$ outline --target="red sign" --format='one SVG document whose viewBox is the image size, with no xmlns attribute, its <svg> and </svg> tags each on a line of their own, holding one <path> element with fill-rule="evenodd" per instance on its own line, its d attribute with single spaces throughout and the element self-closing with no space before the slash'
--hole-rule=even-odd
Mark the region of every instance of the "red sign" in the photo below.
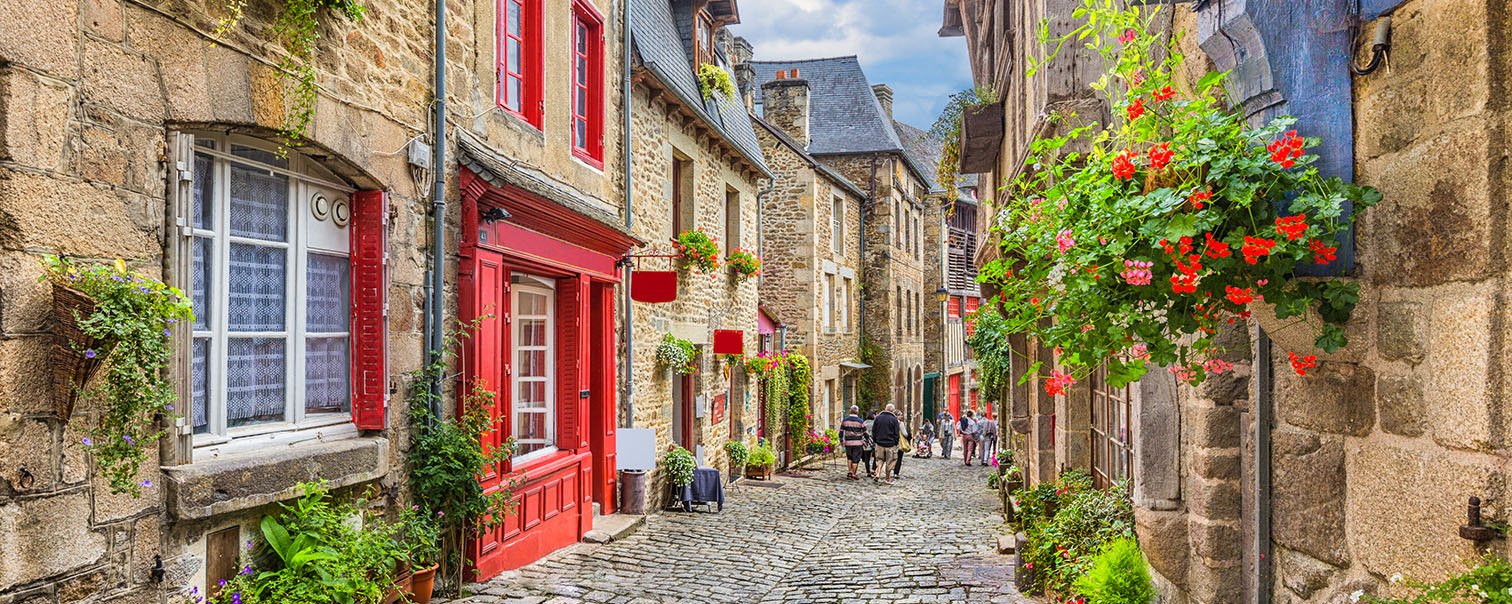
<svg viewBox="0 0 1512 604">
<path fill-rule="evenodd" d="M 743 354 L 743 330 L 715 330 L 713 336 L 713 354 L 727 354 L 738 355 Z"/>
<path fill-rule="evenodd" d="M 678 273 L 674 271 L 634 271 L 631 280 L 631 296 L 633 300 L 645 303 L 663 303 L 675 300 L 678 292 Z"/>
<path fill-rule="evenodd" d="M 714 397 L 711 409 L 712 416 L 711 423 L 716 424 L 721 422 L 725 414 L 725 410 L 727 405 L 727 395 L 722 393 Z"/>
</svg>

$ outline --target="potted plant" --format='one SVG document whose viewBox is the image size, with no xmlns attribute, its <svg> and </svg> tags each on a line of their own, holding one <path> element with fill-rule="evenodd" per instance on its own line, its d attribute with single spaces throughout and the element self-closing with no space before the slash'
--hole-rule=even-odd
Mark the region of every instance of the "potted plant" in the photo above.
<svg viewBox="0 0 1512 604">
<path fill-rule="evenodd" d="M 172 329 L 177 322 L 193 320 L 190 302 L 181 290 L 128 270 L 120 259 L 109 265 L 79 265 L 61 257 L 43 257 L 43 280 L 53 284 L 53 342 L 50 357 L 54 374 L 55 412 L 60 419 L 67 419 L 80 396 L 102 403 L 101 414 L 84 428 L 83 445 L 97 463 L 112 492 L 139 496 L 143 487 L 151 487 L 151 480 L 137 481 L 138 470 L 147 457 L 146 449 L 166 433 L 155 426 L 157 416 L 175 417 L 176 388 L 162 370 L 173 358 Z M 108 369 L 99 386 L 86 390 L 85 383 L 101 366 Z"/>
<path fill-rule="evenodd" d="M 673 443 L 668 448 L 662 459 L 662 470 L 667 473 L 669 487 L 672 493 L 671 502 L 677 504 L 682 502 L 681 491 L 692 483 L 696 462 L 692 453 L 688 450 Z"/>
<path fill-rule="evenodd" d="M 680 233 L 673 239 L 673 247 L 676 251 L 683 266 L 695 267 L 701 272 L 712 275 L 719 267 L 719 250 L 716 238 L 712 237 L 702 229 L 698 228 Z"/>
<path fill-rule="evenodd" d="M 1013 464 L 1014 458 L 1014 453 L 1011 449 L 1001 448 L 996 454 L 993 461 L 993 465 L 997 468 L 1000 475 L 1006 474 Z"/>
<path fill-rule="evenodd" d="M 415 504 L 401 514 L 401 522 L 403 543 L 408 555 L 407 563 L 412 572 L 405 589 L 405 594 L 409 602 L 416 604 L 428 604 L 433 593 L 435 576 L 439 566 L 439 559 L 443 532 L 440 514 Z"/>
<path fill-rule="evenodd" d="M 751 450 L 745 469 L 745 476 L 749 478 L 767 480 L 772 477 L 776 460 L 775 453 L 768 444 L 763 443 Z"/>
<path fill-rule="evenodd" d="M 732 481 L 744 472 L 745 467 L 750 454 L 749 450 L 743 442 L 736 440 L 729 440 L 723 446 L 725 451 L 729 459 L 729 474 Z"/>
<path fill-rule="evenodd" d="M 762 262 L 759 256 L 750 250 L 743 248 L 735 248 L 726 256 L 725 261 L 730 268 L 734 282 L 739 283 L 761 274 Z"/>
<path fill-rule="evenodd" d="M 689 375 L 696 371 L 694 360 L 696 356 L 696 349 L 690 341 L 674 337 L 670 334 L 665 334 L 657 349 L 656 356 L 659 365 L 680 375 Z"/>
</svg>

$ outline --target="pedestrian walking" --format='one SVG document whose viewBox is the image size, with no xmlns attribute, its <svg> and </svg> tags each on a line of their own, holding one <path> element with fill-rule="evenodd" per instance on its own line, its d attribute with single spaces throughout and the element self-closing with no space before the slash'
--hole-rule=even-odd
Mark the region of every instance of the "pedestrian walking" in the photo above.
<svg viewBox="0 0 1512 604">
<path fill-rule="evenodd" d="M 875 454 L 882 477 L 882 481 L 889 485 L 893 483 L 893 475 L 895 466 L 898 460 L 898 447 L 903 433 L 901 424 L 895 413 L 895 406 L 889 403 L 884 410 L 873 419 L 872 433 L 875 444 Z"/>
<path fill-rule="evenodd" d="M 971 410 L 967 410 L 963 415 L 958 423 L 958 431 L 962 444 L 964 465 L 968 466 L 972 465 L 972 460 L 975 452 L 976 440 L 977 423 L 975 419 L 975 412 Z"/>
<path fill-rule="evenodd" d="M 876 475 L 874 469 L 875 443 L 872 432 L 876 411 L 870 411 L 863 425 L 864 430 L 863 435 L 863 445 L 862 452 L 863 460 L 868 476 L 875 479 Z"/>
<path fill-rule="evenodd" d="M 950 459 L 950 455 L 953 441 L 954 423 L 954 418 L 947 409 L 938 414 L 937 418 L 938 434 L 940 441 L 942 456 L 943 459 Z"/>
<path fill-rule="evenodd" d="M 933 426 L 930 421 L 926 419 L 922 423 L 919 433 L 919 441 L 915 449 L 914 457 L 919 458 L 929 458 L 933 456 L 933 452 L 932 448 L 935 434 Z"/>
<path fill-rule="evenodd" d="M 841 444 L 845 448 L 848 465 L 848 479 L 859 480 L 857 472 L 858 466 L 864 457 L 862 449 L 865 442 L 866 423 L 859 415 L 859 407 L 854 405 L 849 408 L 849 414 L 844 417 L 841 423 Z"/>
<path fill-rule="evenodd" d="M 989 465 L 992 458 L 996 455 L 999 432 L 997 421 L 985 416 L 978 424 L 978 447 L 980 451 L 980 458 L 982 465 Z"/>
<path fill-rule="evenodd" d="M 893 472 L 893 477 L 901 477 L 901 467 L 903 459 L 909 451 L 914 445 L 912 438 L 912 432 L 909 427 L 909 422 L 906 420 L 900 420 L 900 442 L 898 448 L 897 460 L 894 465 Z"/>
</svg>

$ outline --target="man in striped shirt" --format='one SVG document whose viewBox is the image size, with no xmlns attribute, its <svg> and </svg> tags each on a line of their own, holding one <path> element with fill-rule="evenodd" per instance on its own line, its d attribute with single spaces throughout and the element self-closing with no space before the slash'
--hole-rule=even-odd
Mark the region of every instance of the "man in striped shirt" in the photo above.
<svg viewBox="0 0 1512 604">
<path fill-rule="evenodd" d="M 848 478 L 852 480 L 859 480 L 857 469 L 863 455 L 863 449 L 865 429 L 865 422 L 859 415 L 859 407 L 854 405 L 849 408 L 849 413 L 841 422 L 841 440 L 846 452 L 849 468 Z"/>
</svg>

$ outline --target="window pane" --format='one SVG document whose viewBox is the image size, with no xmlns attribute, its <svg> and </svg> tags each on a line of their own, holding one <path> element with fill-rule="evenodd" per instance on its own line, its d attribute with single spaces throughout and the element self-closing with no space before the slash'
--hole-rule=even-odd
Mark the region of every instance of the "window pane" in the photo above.
<svg viewBox="0 0 1512 604">
<path fill-rule="evenodd" d="M 518 78 L 512 77 L 507 77 L 508 97 L 505 104 L 508 109 L 515 111 L 522 111 L 523 103 L 521 98 L 523 82 Z"/>
<path fill-rule="evenodd" d="M 226 399 L 228 427 L 233 427 L 284 420 L 286 391 L 285 376 L 285 341 L 280 338 L 232 338 L 227 341 L 227 388 Z"/>
<path fill-rule="evenodd" d="M 209 427 L 207 409 L 208 402 L 209 364 L 209 352 L 211 340 L 207 338 L 194 338 L 192 349 L 192 365 L 191 388 L 192 392 L 191 419 L 194 433 L 199 434 L 208 432 Z"/>
<path fill-rule="evenodd" d="M 522 411 L 516 413 L 514 419 L 514 434 L 517 443 L 516 456 L 526 455 L 536 451 L 546 449 L 552 445 L 549 433 L 549 418 L 547 414 L 542 412 Z"/>
<path fill-rule="evenodd" d="M 587 121 L 579 118 L 574 118 L 574 146 L 580 148 L 587 149 Z"/>
<path fill-rule="evenodd" d="M 576 23 L 575 33 L 577 54 L 581 55 L 586 55 L 588 51 L 588 28 L 580 21 Z"/>
<path fill-rule="evenodd" d="M 522 41 L 512 38 L 507 41 L 507 64 L 509 72 L 515 74 L 523 74 L 522 63 L 523 63 L 522 52 Z M 511 99 L 517 98 L 515 95 L 511 94 Z"/>
<path fill-rule="evenodd" d="M 286 169 L 289 167 L 288 156 L 280 157 L 276 152 L 242 145 L 231 144 L 231 152 L 233 155 L 251 160 L 260 163 L 275 166 Z"/>
<path fill-rule="evenodd" d="M 546 336 L 547 330 L 546 321 L 542 319 L 526 319 L 521 321 L 520 328 L 520 346 L 547 346 Z"/>
<path fill-rule="evenodd" d="M 213 169 L 214 165 L 213 158 L 205 154 L 195 153 L 194 158 L 194 183 L 192 217 L 192 227 L 202 229 L 214 229 L 214 223 L 215 175 Z"/>
<path fill-rule="evenodd" d="M 521 293 L 519 297 L 517 314 L 522 316 L 531 315 L 542 315 L 546 314 L 545 296 L 539 294 L 529 293 Z"/>
<path fill-rule="evenodd" d="M 523 7 L 521 2 L 511 0 L 506 2 L 508 15 L 507 22 L 508 33 L 513 36 L 521 37 L 523 33 Z"/>
<path fill-rule="evenodd" d="M 286 241 L 288 228 L 289 179 L 285 176 L 234 163 L 231 167 L 230 231 L 232 235 L 275 241 Z"/>
<path fill-rule="evenodd" d="M 197 237 L 193 239 L 192 286 L 192 304 L 194 315 L 194 330 L 209 330 L 209 320 L 212 310 L 209 297 L 213 282 L 213 240 Z"/>
<path fill-rule="evenodd" d="M 350 323 L 350 278 L 348 258 L 323 254 L 310 253 L 307 270 L 307 330 L 311 332 L 348 332 Z"/>
<path fill-rule="evenodd" d="M 310 414 L 321 413 L 350 413 L 350 399 L 349 390 L 350 380 L 349 339 L 344 337 L 332 338 L 308 338 L 306 349 L 306 396 L 305 411 Z"/>
<path fill-rule="evenodd" d="M 248 244 L 232 244 L 230 246 L 228 280 L 230 292 L 228 304 L 228 328 L 232 331 L 280 331 L 284 329 L 285 300 L 286 250 Z"/>
</svg>

